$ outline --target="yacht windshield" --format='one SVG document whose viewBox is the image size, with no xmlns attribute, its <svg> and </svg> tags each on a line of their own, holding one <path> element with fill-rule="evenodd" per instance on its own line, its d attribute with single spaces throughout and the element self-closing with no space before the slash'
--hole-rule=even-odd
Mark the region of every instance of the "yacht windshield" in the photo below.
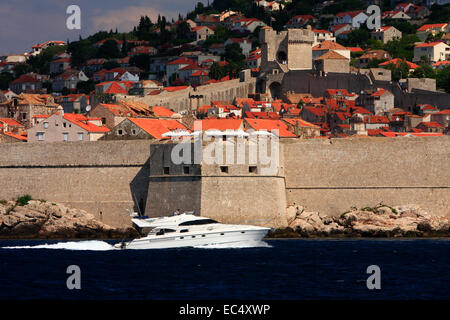
<svg viewBox="0 0 450 320">
<path fill-rule="evenodd" d="M 201 219 L 199 220 L 195 220 L 183 222 L 178 225 L 181 226 L 187 226 L 200 225 L 213 224 L 218 223 L 217 221 L 210 219 Z"/>
</svg>

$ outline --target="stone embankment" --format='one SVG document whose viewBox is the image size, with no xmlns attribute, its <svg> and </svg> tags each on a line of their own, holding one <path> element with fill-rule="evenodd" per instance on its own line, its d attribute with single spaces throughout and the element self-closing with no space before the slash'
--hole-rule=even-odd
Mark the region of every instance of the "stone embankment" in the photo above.
<svg viewBox="0 0 450 320">
<path fill-rule="evenodd" d="M 66 207 L 60 204 L 43 201 L 31 200 L 21 204 L 19 201 L 8 201 L 2 200 L 0 203 L 0 238 L 7 239 L 27 239 L 40 238 L 47 239 L 51 238 L 55 239 L 94 238 L 100 238 L 104 239 L 113 238 L 131 238 L 137 236 L 136 230 L 130 227 L 121 229 L 112 227 L 94 219 L 94 216 L 85 211 Z"/>
<path fill-rule="evenodd" d="M 288 227 L 284 229 L 279 229 L 269 233 L 269 237 L 380 237 L 450 237 L 450 219 L 429 214 L 418 206 L 414 205 L 408 205 L 391 207 L 386 205 L 381 204 L 375 207 L 369 207 L 360 209 L 354 208 L 337 217 L 332 217 L 316 212 L 308 212 L 301 206 L 292 206 L 288 207 L 287 212 Z"/>
</svg>

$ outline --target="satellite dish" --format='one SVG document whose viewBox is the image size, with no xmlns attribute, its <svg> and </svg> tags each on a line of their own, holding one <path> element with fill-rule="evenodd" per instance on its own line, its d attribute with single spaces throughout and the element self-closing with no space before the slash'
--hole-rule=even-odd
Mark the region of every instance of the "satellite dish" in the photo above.
<svg viewBox="0 0 450 320">
<path fill-rule="evenodd" d="M 86 106 L 86 110 L 88 113 L 91 109 L 91 106 L 89 105 Z"/>
</svg>

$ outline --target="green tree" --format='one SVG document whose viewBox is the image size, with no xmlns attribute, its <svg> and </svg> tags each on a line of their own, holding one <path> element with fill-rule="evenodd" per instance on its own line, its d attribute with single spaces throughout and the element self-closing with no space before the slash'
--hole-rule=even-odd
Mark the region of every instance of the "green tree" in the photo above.
<svg viewBox="0 0 450 320">
<path fill-rule="evenodd" d="M 364 48 L 364 44 L 366 44 L 371 37 L 370 33 L 367 29 L 361 28 L 360 29 L 356 29 L 352 31 L 348 34 L 347 40 L 343 41 L 347 46 L 363 46 Z"/>
<path fill-rule="evenodd" d="M 34 72 L 42 74 L 50 74 L 50 63 L 53 59 L 56 54 L 61 53 L 66 51 L 67 46 L 51 46 L 42 51 L 39 55 L 34 56 L 30 56 L 27 61 L 27 62 L 32 68 Z"/>
<path fill-rule="evenodd" d="M 411 73 L 411 76 L 417 78 L 436 78 L 436 73 L 430 65 L 426 63 L 423 63 Z"/>
<path fill-rule="evenodd" d="M 119 58 L 121 55 L 118 44 L 118 42 L 114 40 L 108 40 L 103 43 L 103 45 L 99 48 L 97 56 L 99 58 L 103 58 L 110 59 Z"/>
<path fill-rule="evenodd" d="M 190 31 L 190 27 L 188 23 L 185 21 L 184 21 L 179 24 L 178 25 L 176 29 L 176 34 L 178 39 L 185 39 L 187 38 Z"/>
<path fill-rule="evenodd" d="M 405 59 L 409 61 L 413 60 L 414 54 L 414 50 L 415 42 L 420 42 L 419 38 L 415 35 L 407 35 L 398 40 L 390 41 L 384 45 L 384 49 L 394 58 L 398 58 Z"/>
<path fill-rule="evenodd" d="M 428 23 L 447 23 L 450 19 L 450 4 L 445 5 L 443 6 L 435 4 L 430 7 L 431 13 L 428 18 Z"/>
<path fill-rule="evenodd" d="M 72 92 L 66 87 L 64 87 L 61 92 L 61 93 L 63 96 L 68 95 Z"/>
<path fill-rule="evenodd" d="M 120 64 L 113 60 L 112 60 L 105 62 L 102 67 L 107 70 L 109 70 L 120 67 Z"/>
<path fill-rule="evenodd" d="M 399 81 L 400 79 L 407 78 L 409 74 L 409 67 L 408 65 L 404 60 L 396 65 L 392 63 L 387 66 L 388 69 L 391 70 L 392 80 L 395 81 Z"/>
<path fill-rule="evenodd" d="M 20 77 L 21 75 L 29 73 L 33 71 L 32 67 L 26 63 L 21 63 L 16 65 L 15 65 L 13 69 L 14 74 L 16 78 Z"/>
<path fill-rule="evenodd" d="M 221 66 L 217 63 L 214 63 L 210 68 L 210 77 L 213 79 L 217 80 L 221 79 L 227 75 L 228 73 L 228 71 L 226 67 Z"/>
<path fill-rule="evenodd" d="M 138 54 L 140 55 L 136 55 L 130 58 L 130 65 L 135 66 L 147 72 L 149 71 L 151 56 L 147 54 Z"/>
<path fill-rule="evenodd" d="M 91 80 L 87 80 L 89 81 L 82 81 L 77 83 L 77 89 L 79 93 L 88 94 L 95 90 L 95 83 Z"/>
<path fill-rule="evenodd" d="M 447 92 L 448 93 L 450 93 L 450 66 L 447 66 L 436 72 L 436 84 L 438 88 Z"/>
<path fill-rule="evenodd" d="M 48 81 L 45 81 L 42 83 L 42 87 L 47 90 L 47 93 L 49 93 L 53 92 L 52 83 L 53 82 L 46 80 Z"/>
<path fill-rule="evenodd" d="M 6 90 L 8 89 L 10 84 L 13 80 L 14 78 L 12 74 L 8 72 L 2 72 L 0 75 L 0 89 L 2 90 Z"/>
<path fill-rule="evenodd" d="M 84 64 L 85 64 L 87 60 L 95 58 L 97 54 L 98 49 L 91 46 L 91 41 L 87 40 L 83 40 L 76 42 L 71 42 L 68 46 L 67 50 L 71 55 L 71 63 L 72 67 L 76 68 L 80 68 Z"/>
</svg>

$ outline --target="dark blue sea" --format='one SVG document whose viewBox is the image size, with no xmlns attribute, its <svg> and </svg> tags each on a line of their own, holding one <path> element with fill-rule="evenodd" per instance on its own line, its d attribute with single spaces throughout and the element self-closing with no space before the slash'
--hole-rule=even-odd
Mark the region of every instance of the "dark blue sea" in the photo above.
<svg viewBox="0 0 450 320">
<path fill-rule="evenodd" d="M 0 241 L 0 299 L 170 299 L 182 300 L 201 299 L 267 299 L 271 300 L 363 299 L 450 299 L 450 240 L 269 240 L 264 244 L 254 247 L 204 249 L 200 248 L 157 250 L 112 250 L 110 244 L 115 242 L 89 241 L 72 242 L 44 241 Z M 379 265 L 381 290 L 368 290 L 366 282 L 369 275 L 366 268 L 371 265 Z M 65 284 L 69 275 L 66 268 L 71 265 L 79 266 L 81 290 L 69 290 Z"/>
</svg>

